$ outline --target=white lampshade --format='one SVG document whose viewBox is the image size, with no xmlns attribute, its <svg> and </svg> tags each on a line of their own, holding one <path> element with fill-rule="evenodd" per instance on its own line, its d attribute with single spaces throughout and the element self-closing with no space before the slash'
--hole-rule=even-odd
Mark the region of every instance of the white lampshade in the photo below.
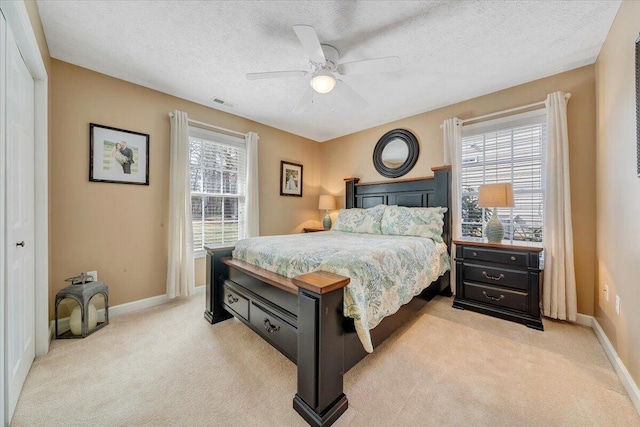
<svg viewBox="0 0 640 427">
<path fill-rule="evenodd" d="M 479 186 L 479 195 L 478 206 L 482 208 L 513 207 L 514 203 L 513 189 L 511 183 L 498 183 L 494 184 L 485 184 Z"/>
<path fill-rule="evenodd" d="M 316 92 L 323 94 L 330 92 L 335 86 L 337 82 L 331 73 L 325 70 L 320 70 L 314 74 L 310 82 L 311 85 Z"/>
<path fill-rule="evenodd" d="M 323 210 L 329 210 L 336 209 L 336 200 L 334 196 L 332 195 L 321 195 L 319 199 L 319 202 L 318 209 Z"/>
</svg>

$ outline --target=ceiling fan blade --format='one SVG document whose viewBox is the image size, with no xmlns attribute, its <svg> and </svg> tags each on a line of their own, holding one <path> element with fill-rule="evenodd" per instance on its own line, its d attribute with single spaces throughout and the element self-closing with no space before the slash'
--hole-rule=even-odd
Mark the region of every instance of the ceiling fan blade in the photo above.
<svg viewBox="0 0 640 427">
<path fill-rule="evenodd" d="M 269 72 L 247 73 L 245 77 L 249 80 L 265 79 L 276 78 L 304 77 L 307 73 L 306 71 L 301 71 L 295 70 L 297 71 L 281 71 Z"/>
<path fill-rule="evenodd" d="M 313 62 L 325 64 L 326 60 L 321 45 L 314 27 L 307 25 L 294 25 L 293 29 L 300 41 L 306 53 Z"/>
<path fill-rule="evenodd" d="M 349 86 L 341 80 L 337 80 L 337 84 L 335 90 L 345 99 L 351 104 L 355 107 L 360 109 L 365 108 L 369 103 L 361 96 Z"/>
<path fill-rule="evenodd" d="M 313 88 L 309 85 L 305 92 L 298 102 L 292 112 L 296 114 L 301 114 L 309 110 L 313 103 L 313 98 L 314 92 Z"/>
<path fill-rule="evenodd" d="M 352 62 L 339 64 L 338 68 L 338 72 L 343 75 L 365 74 L 370 73 L 378 73 L 399 71 L 403 68 L 399 57 L 395 56 L 392 56 Z"/>
</svg>

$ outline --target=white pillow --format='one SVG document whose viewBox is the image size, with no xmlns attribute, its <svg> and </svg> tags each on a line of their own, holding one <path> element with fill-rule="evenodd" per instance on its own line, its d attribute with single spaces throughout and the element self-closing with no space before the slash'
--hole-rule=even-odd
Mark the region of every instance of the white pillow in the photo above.
<svg viewBox="0 0 640 427">
<path fill-rule="evenodd" d="M 331 230 L 333 230 L 358 233 L 381 234 L 381 221 L 387 205 L 378 205 L 374 207 L 366 209 L 356 208 L 340 210 L 336 221 Z"/>
<path fill-rule="evenodd" d="M 444 222 L 443 219 L 447 208 L 442 207 L 422 208 L 413 208 L 397 206 L 389 206 L 384 213 L 381 222 L 381 230 L 382 234 L 393 235 L 416 236 L 431 238 L 435 242 L 443 242 L 442 236 Z"/>
</svg>

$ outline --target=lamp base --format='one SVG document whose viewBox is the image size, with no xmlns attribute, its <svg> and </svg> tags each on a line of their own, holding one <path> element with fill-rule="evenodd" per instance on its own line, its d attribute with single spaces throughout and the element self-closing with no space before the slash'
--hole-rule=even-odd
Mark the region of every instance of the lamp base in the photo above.
<svg viewBox="0 0 640 427">
<path fill-rule="evenodd" d="M 504 234 L 504 228 L 501 222 L 497 216 L 497 208 L 494 208 L 492 216 L 490 220 L 487 224 L 485 230 L 485 234 L 489 242 L 494 243 L 499 243 L 503 240 Z"/>
<path fill-rule="evenodd" d="M 323 227 L 325 230 L 329 230 L 330 229 L 332 225 L 332 221 L 330 216 L 328 210 L 326 210 L 326 214 L 323 220 Z"/>
</svg>

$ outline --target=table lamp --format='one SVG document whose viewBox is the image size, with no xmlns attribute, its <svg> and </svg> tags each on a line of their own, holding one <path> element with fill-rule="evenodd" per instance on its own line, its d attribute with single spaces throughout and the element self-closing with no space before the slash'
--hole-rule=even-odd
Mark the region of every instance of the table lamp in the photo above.
<svg viewBox="0 0 640 427">
<path fill-rule="evenodd" d="M 336 209 L 336 201 L 334 195 L 320 195 L 318 209 L 326 211 L 325 216 L 323 220 L 323 228 L 328 231 L 331 227 L 332 223 L 331 219 L 329 215 L 329 209 Z"/>
<path fill-rule="evenodd" d="M 514 207 L 514 201 L 512 183 L 497 183 L 495 184 L 485 184 L 479 186 L 479 195 L 478 206 L 482 208 L 493 208 L 493 213 L 491 218 L 488 222 L 485 229 L 485 233 L 489 242 L 496 243 L 501 242 L 504 236 L 504 228 L 501 222 L 497 216 L 497 207 Z"/>
</svg>

